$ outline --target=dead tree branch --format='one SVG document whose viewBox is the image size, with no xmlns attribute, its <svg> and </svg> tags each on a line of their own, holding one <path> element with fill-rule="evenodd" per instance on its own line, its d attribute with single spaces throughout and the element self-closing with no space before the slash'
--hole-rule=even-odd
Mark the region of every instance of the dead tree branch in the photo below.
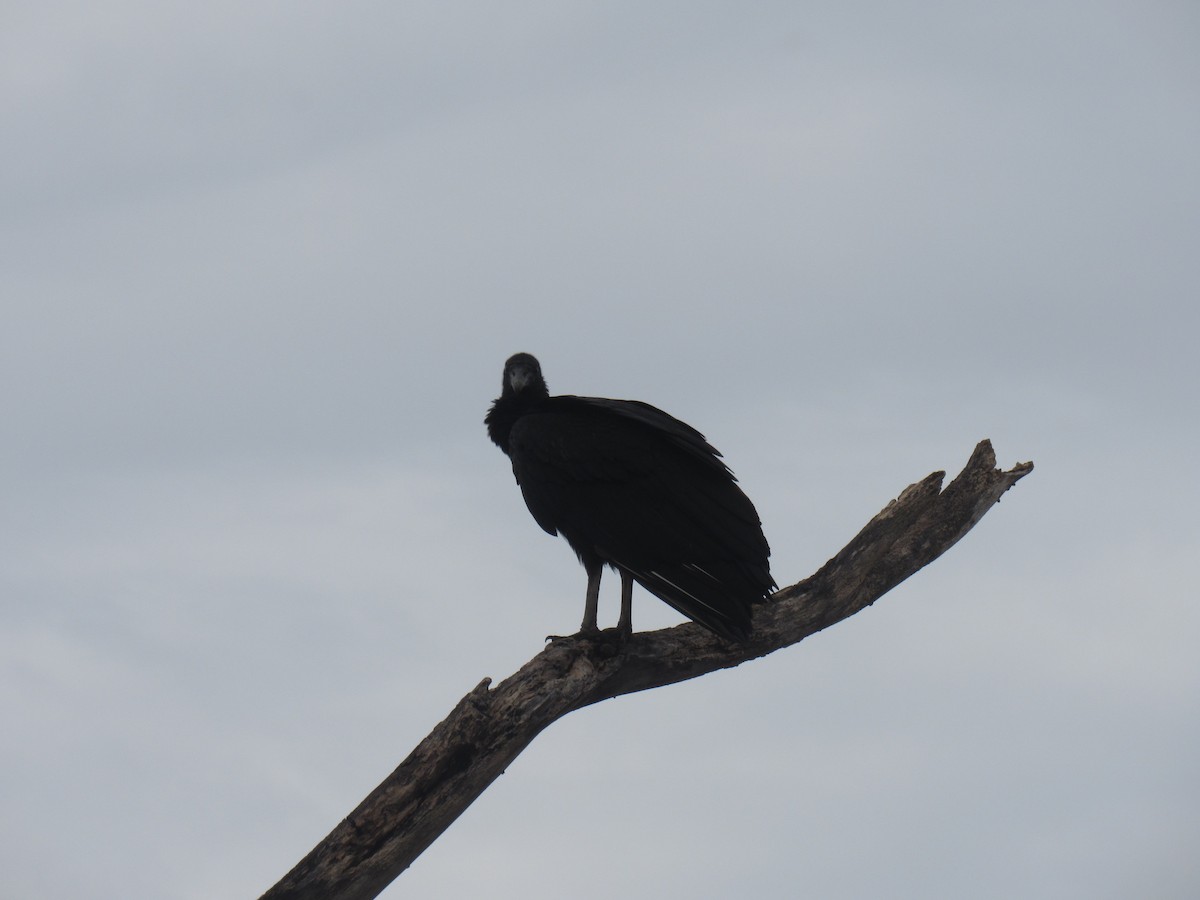
<svg viewBox="0 0 1200 900">
<path fill-rule="evenodd" d="M 755 611 L 753 635 L 744 643 L 729 645 L 691 622 L 659 631 L 635 634 L 620 647 L 581 639 L 557 639 L 515 673 L 492 689 L 487 678 L 472 690 L 395 771 L 261 900 L 366 900 L 377 896 L 487 788 L 544 728 L 568 713 L 608 698 L 673 683 L 737 665 L 791 645 L 871 605 L 887 591 L 941 555 L 967 533 L 1014 483 L 1033 469 L 1032 463 L 1019 464 L 1007 471 L 997 470 L 990 441 L 978 444 L 962 473 L 942 491 L 943 472 L 936 472 L 904 490 L 814 575 L 779 592 Z"/>
</svg>

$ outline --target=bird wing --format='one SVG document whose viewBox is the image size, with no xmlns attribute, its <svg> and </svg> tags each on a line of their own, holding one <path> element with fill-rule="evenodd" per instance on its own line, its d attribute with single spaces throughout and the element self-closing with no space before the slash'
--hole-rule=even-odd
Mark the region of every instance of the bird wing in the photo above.
<svg viewBox="0 0 1200 900">
<path fill-rule="evenodd" d="M 619 400 L 585 397 L 563 398 L 577 401 L 581 407 L 609 412 L 630 421 L 641 423 L 672 442 L 677 447 L 716 471 L 732 477 L 732 473 L 721 459 L 721 454 L 706 439 L 702 433 L 658 408 L 640 401 Z"/>
<path fill-rule="evenodd" d="M 725 558 L 756 558 L 768 554 L 757 513 L 717 454 L 698 431 L 648 404 L 588 398 L 559 397 L 541 412 L 525 415 L 512 427 L 510 451 L 514 472 L 531 513 L 540 526 L 551 534 L 562 533 L 573 543 L 595 548 L 605 560 L 643 569 L 666 560 L 684 562 L 713 561 Z"/>
</svg>

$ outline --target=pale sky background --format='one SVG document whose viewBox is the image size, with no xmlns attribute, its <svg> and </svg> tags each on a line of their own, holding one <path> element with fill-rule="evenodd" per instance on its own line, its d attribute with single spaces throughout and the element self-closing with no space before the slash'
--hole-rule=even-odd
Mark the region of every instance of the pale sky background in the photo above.
<svg viewBox="0 0 1200 900">
<path fill-rule="evenodd" d="M 511 352 L 537 353 L 553 391 L 648 400 L 700 428 L 726 456 L 761 512 L 781 585 L 811 574 L 902 488 L 938 468 L 957 472 L 979 438 L 991 437 L 1003 466 L 1032 458 L 1038 467 L 951 552 L 861 615 L 763 662 L 582 711 L 553 726 L 384 896 L 522 898 L 1054 898 L 1188 900 L 1200 895 L 1200 598 L 1196 588 L 1200 361 L 1200 6 L 1192 2 L 832 3 L 6 2 L 0 12 L 0 465 L 0 898 L 195 900 L 258 896 L 313 846 L 484 676 L 502 678 L 581 618 L 585 578 L 568 547 L 538 530 L 481 422 Z M 639 591 L 634 624 L 646 629 L 679 621 L 669 608 Z M 616 579 L 608 580 L 601 616 L 616 621 Z"/>
</svg>

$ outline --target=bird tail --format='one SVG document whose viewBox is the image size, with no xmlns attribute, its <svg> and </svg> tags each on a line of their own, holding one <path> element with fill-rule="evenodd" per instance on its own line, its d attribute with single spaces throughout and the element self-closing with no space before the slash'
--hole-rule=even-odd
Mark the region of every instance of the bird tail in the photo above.
<svg viewBox="0 0 1200 900">
<path fill-rule="evenodd" d="M 688 563 L 641 571 L 627 570 L 643 587 L 689 618 L 727 640 L 742 641 L 750 635 L 752 604 L 762 600 L 772 585 L 761 585 L 737 563 L 710 566 Z"/>
</svg>

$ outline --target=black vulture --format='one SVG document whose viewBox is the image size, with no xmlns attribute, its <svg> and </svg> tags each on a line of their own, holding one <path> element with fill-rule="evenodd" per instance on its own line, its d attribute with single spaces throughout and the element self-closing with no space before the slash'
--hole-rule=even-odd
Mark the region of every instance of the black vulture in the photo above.
<svg viewBox="0 0 1200 900">
<path fill-rule="evenodd" d="M 751 605 L 762 600 L 776 587 L 768 568 L 769 549 L 757 512 L 718 453 L 697 430 L 644 402 L 562 395 L 550 397 L 537 358 L 520 352 L 505 363 L 501 396 L 494 402 L 485 419 L 489 436 L 510 458 L 515 477 L 534 520 L 550 535 L 562 534 L 589 574 L 581 635 L 598 635 L 597 610 L 600 578 L 605 564 L 621 573 L 622 597 L 618 634 L 623 637 L 632 632 L 631 606 L 633 580 L 685 615 L 727 640 L 745 640 L 751 629 Z"/>
</svg>

